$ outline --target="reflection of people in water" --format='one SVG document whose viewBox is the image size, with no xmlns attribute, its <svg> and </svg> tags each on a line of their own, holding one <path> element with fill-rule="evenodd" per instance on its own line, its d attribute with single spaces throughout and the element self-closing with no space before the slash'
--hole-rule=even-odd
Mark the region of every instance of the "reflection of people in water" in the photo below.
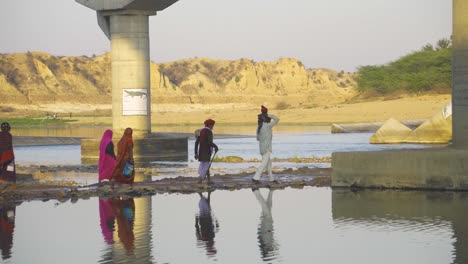
<svg viewBox="0 0 468 264">
<path fill-rule="evenodd" d="M 13 235 L 15 223 L 15 206 L 0 206 L 0 249 L 2 256 L 3 260 L 7 259 L 11 257 L 11 251 L 13 243 Z"/>
<path fill-rule="evenodd" d="M 275 241 L 274 238 L 273 219 L 271 211 L 272 207 L 272 202 L 273 190 L 269 190 L 268 196 L 266 201 L 258 189 L 253 189 L 253 192 L 260 205 L 262 209 L 262 213 L 260 219 L 260 223 L 258 227 L 258 237 L 261 254 L 264 261 L 272 260 L 275 255 L 278 255 L 275 253 L 278 249 L 278 245 Z"/>
<path fill-rule="evenodd" d="M 115 217 L 114 212 L 111 205 L 111 199 L 104 199 L 100 198 L 99 201 L 100 223 L 101 229 L 105 242 L 109 244 L 113 244 L 114 243 L 113 238 L 113 232 L 115 229 Z"/>
<path fill-rule="evenodd" d="M 206 197 L 199 192 L 200 199 L 199 204 L 199 213 L 196 215 L 195 220 L 196 235 L 198 244 L 204 247 L 208 256 L 214 256 L 217 252 L 217 251 L 214 245 L 215 244 L 214 240 L 215 234 L 219 229 L 219 225 L 217 221 L 214 217 L 211 210 L 210 201 L 210 192 L 208 192 L 208 197 Z"/>
<path fill-rule="evenodd" d="M 123 199 L 118 198 L 120 197 L 114 197 L 111 201 L 112 208 L 114 212 L 117 221 L 118 231 L 118 236 L 123 245 L 126 250 L 128 255 L 133 254 L 134 248 L 134 239 L 135 241 L 133 230 L 135 214 L 135 206 L 133 198 Z"/>
<path fill-rule="evenodd" d="M 119 197 L 114 197 L 107 199 L 99 199 L 100 220 L 101 230 L 105 241 L 110 244 L 114 243 L 113 238 L 113 232 L 115 229 L 115 219 L 117 222 L 118 236 L 126 251 L 127 255 L 132 255 L 134 251 L 134 239 L 135 241 L 133 230 L 135 215 L 135 206 L 133 198 L 123 199 Z"/>
</svg>

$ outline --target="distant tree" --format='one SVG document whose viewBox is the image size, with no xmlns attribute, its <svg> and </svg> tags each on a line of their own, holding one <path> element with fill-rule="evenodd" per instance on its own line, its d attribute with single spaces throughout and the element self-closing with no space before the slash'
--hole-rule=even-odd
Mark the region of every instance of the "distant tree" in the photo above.
<svg viewBox="0 0 468 264">
<path fill-rule="evenodd" d="M 442 49 L 449 48 L 451 44 L 451 41 L 449 39 L 445 38 L 438 40 L 437 43 L 437 49 Z"/>
<path fill-rule="evenodd" d="M 427 45 L 423 46 L 421 50 L 424 51 L 433 51 L 434 49 L 433 45 L 428 43 L 429 44 L 425 44 Z"/>
</svg>

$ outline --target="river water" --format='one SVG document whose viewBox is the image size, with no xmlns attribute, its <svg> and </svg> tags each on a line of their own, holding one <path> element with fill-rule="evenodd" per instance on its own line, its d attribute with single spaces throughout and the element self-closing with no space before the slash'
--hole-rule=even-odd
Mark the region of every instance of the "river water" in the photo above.
<svg viewBox="0 0 468 264">
<path fill-rule="evenodd" d="M 369 139 L 373 133 L 330 134 L 330 127 L 320 126 L 278 126 L 274 131 L 272 159 L 282 159 L 293 158 L 330 157 L 333 152 L 342 151 L 363 151 L 392 149 L 439 147 L 441 146 L 408 144 L 381 145 L 369 144 Z M 50 146 L 16 147 L 15 152 L 17 165 L 79 165 L 81 161 L 79 144 L 69 146 Z M 219 147 L 218 157 L 235 156 L 241 157 L 246 160 L 261 159 L 258 150 L 258 143 L 254 137 L 255 127 L 249 126 L 221 126 L 215 127 L 214 134 L 236 134 L 245 135 L 245 137 L 225 138 L 215 138 L 215 142 Z M 155 161 L 153 164 L 154 172 L 152 176 L 153 180 L 168 177 L 184 176 L 189 177 L 196 177 L 198 162 L 193 158 L 194 139 L 190 138 L 188 144 L 188 160 L 184 162 L 161 162 Z M 45 130 L 33 129 L 16 131 L 17 135 L 56 136 L 83 137 L 100 137 L 105 128 L 81 128 L 76 130 L 70 129 L 49 129 Z M 235 163 L 216 162 L 212 167 L 213 174 L 241 173 L 240 172 L 254 173 L 258 162 Z M 68 181 L 75 181 L 80 184 L 91 184 L 96 183 L 97 179 L 96 173 L 82 173 L 78 175 L 72 173 L 57 175 L 52 172 L 47 174 L 48 178 L 61 179 Z M 286 168 L 309 167 L 329 167 L 331 163 L 296 163 L 283 161 L 273 163 L 273 170 L 282 170 Z M 198 127 L 190 126 L 168 126 L 153 128 L 153 131 L 164 132 L 192 132 Z"/>
<path fill-rule="evenodd" d="M 3 230 L 1 234 L 3 263 L 366 263 L 413 264 L 468 263 L 467 245 L 468 241 L 468 196 L 462 193 L 417 192 L 413 191 L 368 191 L 352 192 L 345 190 L 307 187 L 303 189 L 261 190 L 214 191 L 207 202 L 208 194 L 157 194 L 150 197 L 105 199 L 96 197 L 75 202 L 41 201 L 25 202 L 18 206 L 2 208 L 2 227 L 9 223 L 12 232 L 8 233 Z"/>
<path fill-rule="evenodd" d="M 114 198 L 96 197 L 84 200 L 62 201 L 53 200 L 25 202 L 0 208 L 0 249 L 3 263 L 382 263 L 468 263 L 468 193 L 383 190 L 368 190 L 353 192 L 347 189 L 307 187 L 303 189 L 288 188 L 274 191 L 270 189 L 226 191 L 218 190 L 211 193 L 191 194 L 158 194 L 148 197 L 118 197 Z M 275 130 L 273 150 L 276 158 L 329 156 L 336 151 L 356 151 L 398 148 L 439 147 L 423 145 L 368 145 L 369 133 L 351 134 L 331 134 L 327 131 L 306 128 L 302 131 Z M 15 149 L 18 164 L 80 164 L 79 146 L 55 146 L 51 147 L 19 147 Z M 251 137 L 214 140 L 220 148 L 219 156 L 235 155 L 247 159 L 259 157 L 255 139 Z M 153 164 L 158 170 L 153 179 L 182 174 L 195 175 L 196 161 L 189 155 L 189 161 L 178 164 L 177 168 L 159 163 Z M 214 167 L 217 173 L 254 170 L 257 164 L 242 163 L 238 164 L 218 163 Z M 330 164 L 298 164 L 284 162 L 272 164 L 275 168 L 301 166 L 330 166 Z M 94 182 L 96 174 L 82 177 L 81 182 Z M 189 141 L 189 153 L 193 153 L 193 141 Z M 237 133 L 231 128 L 229 133 Z"/>
</svg>

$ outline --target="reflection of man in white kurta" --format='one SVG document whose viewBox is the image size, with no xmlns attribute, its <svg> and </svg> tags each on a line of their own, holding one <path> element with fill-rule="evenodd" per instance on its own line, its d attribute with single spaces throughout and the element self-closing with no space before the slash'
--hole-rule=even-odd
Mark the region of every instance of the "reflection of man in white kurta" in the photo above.
<svg viewBox="0 0 468 264">
<path fill-rule="evenodd" d="M 277 255 L 278 246 L 274 239 L 273 219 L 271 211 L 272 207 L 272 200 L 273 190 L 269 190 L 268 196 L 266 201 L 258 189 L 254 189 L 253 192 L 260 205 L 262 209 L 262 213 L 260 219 L 260 223 L 258 227 L 258 237 L 259 245 L 263 261 L 273 260 Z"/>
<path fill-rule="evenodd" d="M 257 139 L 259 142 L 260 153 L 262 156 L 262 160 L 252 180 L 257 183 L 259 180 L 264 170 L 267 169 L 270 181 L 275 181 L 272 174 L 272 164 L 271 160 L 272 146 L 272 128 L 279 122 L 279 118 L 274 115 L 263 112 L 263 108 L 267 109 L 262 106 L 262 114 L 258 116 L 259 120 L 259 127 L 257 135 Z"/>
</svg>

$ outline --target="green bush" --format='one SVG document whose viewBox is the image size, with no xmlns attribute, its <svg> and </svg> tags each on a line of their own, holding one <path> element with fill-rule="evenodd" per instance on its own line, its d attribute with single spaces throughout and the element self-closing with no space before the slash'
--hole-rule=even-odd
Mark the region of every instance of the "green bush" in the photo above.
<svg viewBox="0 0 468 264">
<path fill-rule="evenodd" d="M 369 91 L 376 91 L 383 94 L 396 91 L 417 92 L 423 92 L 432 90 L 442 86 L 447 87 L 451 87 L 451 62 L 452 50 L 449 44 L 445 41 L 438 41 L 438 48 L 434 50 L 430 44 L 425 46 L 419 51 L 414 52 L 386 65 L 368 66 L 362 66 L 358 68 L 356 80 L 357 84 L 357 89 L 362 92 Z"/>
</svg>

